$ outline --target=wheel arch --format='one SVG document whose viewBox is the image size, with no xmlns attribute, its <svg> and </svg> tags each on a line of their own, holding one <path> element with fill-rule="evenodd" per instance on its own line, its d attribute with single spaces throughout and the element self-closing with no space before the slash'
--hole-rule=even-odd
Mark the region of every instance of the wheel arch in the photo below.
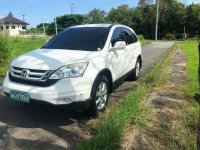
<svg viewBox="0 0 200 150">
<path fill-rule="evenodd" d="M 140 63 L 141 69 L 143 64 L 142 56 L 140 54 L 137 59 L 141 62 Z"/>
<path fill-rule="evenodd" d="M 107 68 L 106 68 L 102 70 L 97 74 L 97 75 L 95 79 L 96 82 L 96 80 L 99 76 L 103 75 L 107 77 L 110 85 L 109 89 L 109 93 L 113 93 L 112 92 L 113 87 L 112 89 L 113 85 L 113 80 L 111 71 Z"/>
</svg>

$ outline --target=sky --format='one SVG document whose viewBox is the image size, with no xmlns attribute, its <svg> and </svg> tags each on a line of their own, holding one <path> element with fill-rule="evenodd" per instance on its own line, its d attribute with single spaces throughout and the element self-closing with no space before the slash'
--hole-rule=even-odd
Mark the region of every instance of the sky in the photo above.
<svg viewBox="0 0 200 150">
<path fill-rule="evenodd" d="M 74 13 L 82 14 L 86 14 L 87 13 L 91 10 L 95 8 L 101 9 L 106 11 L 107 12 L 112 8 L 124 4 L 128 4 L 132 7 L 133 7 L 137 6 L 138 0 L 55 0 L 57 1 L 49 0 L 0 0 L 0 18 L 7 16 L 7 14 L 11 11 L 16 18 L 23 20 L 21 15 L 25 14 L 25 21 L 29 23 L 29 28 L 34 27 L 43 22 L 52 22 L 54 17 L 56 16 L 60 16 L 66 14 L 70 14 L 71 12 L 71 5 L 73 2 L 74 6 Z M 193 2 L 200 2 L 200 0 L 182 0 L 188 4 L 189 4 Z"/>
</svg>

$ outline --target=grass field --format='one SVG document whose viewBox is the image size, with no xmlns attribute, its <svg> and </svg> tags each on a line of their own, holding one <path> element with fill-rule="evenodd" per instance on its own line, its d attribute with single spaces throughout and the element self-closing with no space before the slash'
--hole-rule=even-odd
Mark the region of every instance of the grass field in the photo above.
<svg viewBox="0 0 200 150">
<path fill-rule="evenodd" d="M 200 91 L 200 90 L 198 86 L 198 59 L 199 61 L 198 54 L 198 43 L 196 42 L 184 42 L 183 45 L 184 52 L 187 60 L 187 73 L 189 82 L 188 83 L 185 87 L 184 85 L 184 89 L 187 94 L 192 97 L 196 93 Z"/>
<path fill-rule="evenodd" d="M 187 100 L 192 104 L 192 107 L 185 112 L 182 119 L 183 129 L 187 136 L 187 143 L 190 145 L 191 149 L 197 149 L 196 146 L 196 142 L 197 128 L 196 128 L 198 120 L 199 112 L 199 106 L 196 101 L 195 103 L 193 96 L 196 94 L 194 93 L 200 93 L 200 89 L 198 85 L 198 59 L 199 61 L 198 54 L 198 43 L 194 41 L 192 42 L 187 41 L 189 42 L 184 42 L 183 45 L 184 52 L 187 60 L 187 74 L 188 82 L 185 86 L 184 84 L 182 89 L 186 95 Z"/>
<path fill-rule="evenodd" d="M 0 37 L 3 38 L 6 43 L 3 48 L 6 49 L 7 52 L 3 52 L 5 53 L 9 56 L 5 59 L 7 60 L 3 60 L 0 65 L 0 77 L 4 77 L 8 69 L 10 63 L 12 59 L 13 59 L 18 56 L 30 51 L 38 48 L 42 46 L 49 38 L 50 37 L 44 38 L 38 38 L 34 37 L 30 38 L 23 38 L 15 37 L 17 38 L 12 38 Z M 0 51 L 4 51 L 2 49 L 1 43 L 0 46 Z"/>
</svg>

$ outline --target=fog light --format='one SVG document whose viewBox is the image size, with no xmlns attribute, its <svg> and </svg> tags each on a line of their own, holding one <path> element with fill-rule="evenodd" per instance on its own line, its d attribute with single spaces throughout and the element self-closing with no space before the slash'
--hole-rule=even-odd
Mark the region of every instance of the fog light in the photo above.
<svg viewBox="0 0 200 150">
<path fill-rule="evenodd" d="M 73 100 L 69 98 L 65 98 L 64 101 L 67 102 L 71 102 Z"/>
</svg>

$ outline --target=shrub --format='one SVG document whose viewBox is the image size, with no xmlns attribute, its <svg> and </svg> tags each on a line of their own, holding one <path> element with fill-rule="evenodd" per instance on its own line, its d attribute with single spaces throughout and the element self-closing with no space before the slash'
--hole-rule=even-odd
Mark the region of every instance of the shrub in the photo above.
<svg viewBox="0 0 200 150">
<path fill-rule="evenodd" d="M 168 34 L 164 37 L 168 40 L 175 40 L 176 38 L 175 39 L 175 34 Z"/>
<path fill-rule="evenodd" d="M 9 44 L 8 41 L 9 43 L 8 39 L 9 41 L 8 37 L 0 35 L 0 64 L 1 64 L 7 60 L 10 56 Z"/>
<path fill-rule="evenodd" d="M 138 39 L 141 41 L 144 40 L 144 36 L 142 35 L 138 35 Z"/>
</svg>

